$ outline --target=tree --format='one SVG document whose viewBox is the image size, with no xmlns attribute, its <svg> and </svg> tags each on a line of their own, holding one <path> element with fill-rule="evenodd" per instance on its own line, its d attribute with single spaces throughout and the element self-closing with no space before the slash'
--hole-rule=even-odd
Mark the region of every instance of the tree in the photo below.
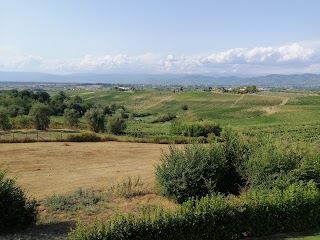
<svg viewBox="0 0 320 240">
<path fill-rule="evenodd" d="M 105 115 L 103 111 L 104 110 L 93 108 L 89 110 L 84 114 L 87 124 L 88 128 L 93 131 L 98 133 L 99 132 L 104 132 L 105 130 Z"/>
<path fill-rule="evenodd" d="M 48 128 L 50 123 L 50 119 L 49 117 L 51 112 L 49 106 L 46 105 L 42 103 L 35 103 L 32 107 L 29 114 L 31 117 L 33 121 L 34 127 L 38 130 L 44 130 Z"/>
<path fill-rule="evenodd" d="M 9 115 L 8 111 L 5 108 L 1 107 L 0 108 L 0 129 L 4 130 L 8 130 L 12 127 L 10 122 Z"/>
<path fill-rule="evenodd" d="M 126 128 L 126 124 L 124 118 L 117 114 L 118 115 L 111 116 L 113 117 L 108 118 L 107 125 L 107 131 L 112 134 L 119 135 L 123 134 L 123 133 Z"/>
<path fill-rule="evenodd" d="M 74 109 L 65 109 L 64 112 L 63 116 L 64 120 L 64 124 L 69 127 L 71 128 L 73 127 L 77 127 L 79 124 L 79 117 L 80 117 L 78 112 Z"/>
</svg>

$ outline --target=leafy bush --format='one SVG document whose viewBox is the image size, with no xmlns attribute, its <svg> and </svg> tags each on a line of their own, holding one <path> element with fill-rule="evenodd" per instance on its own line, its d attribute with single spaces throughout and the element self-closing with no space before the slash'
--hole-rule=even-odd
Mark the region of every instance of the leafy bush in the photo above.
<svg viewBox="0 0 320 240">
<path fill-rule="evenodd" d="M 213 142 L 208 146 L 197 144 L 187 145 L 181 150 L 175 147 L 171 146 L 168 154 L 163 154 L 160 165 L 156 167 L 156 179 L 159 187 L 163 194 L 172 198 L 181 203 L 185 201 L 190 197 L 201 197 L 213 192 L 230 193 L 237 194 L 240 188 L 245 182 L 240 175 L 242 165 L 245 160 L 247 150 L 246 146 L 237 134 L 227 128 L 222 135 L 225 141 L 224 143 Z"/>
<path fill-rule="evenodd" d="M 36 201 L 27 199 L 24 192 L 19 187 L 15 186 L 15 180 L 5 178 L 5 172 L 0 170 L 0 233 L 11 231 L 15 229 L 21 229 L 28 226 L 33 224 L 36 222 L 38 213 Z"/>
<path fill-rule="evenodd" d="M 126 129 L 126 124 L 124 118 L 120 115 L 115 115 L 113 116 L 108 118 L 107 127 L 107 131 L 112 134 L 119 135 L 123 134 L 125 129 Z"/>
<path fill-rule="evenodd" d="M 31 128 L 33 123 L 31 117 L 27 115 L 20 115 L 16 116 L 16 117 L 12 119 L 13 125 L 15 129 L 26 129 Z"/>
<path fill-rule="evenodd" d="M 10 130 L 12 127 L 11 122 L 10 124 L 9 114 L 7 110 L 5 108 L 1 107 L 0 108 L 0 129 L 3 130 Z"/>
<path fill-rule="evenodd" d="M 101 137 L 94 133 L 90 132 L 82 132 L 84 133 L 68 135 L 67 137 L 67 141 L 74 142 L 94 142 L 101 141 Z"/>
<path fill-rule="evenodd" d="M 93 131 L 98 133 L 99 132 L 104 132 L 105 130 L 105 114 L 103 109 L 100 109 L 92 108 L 86 112 L 84 116 L 85 117 L 88 128 Z"/>
<path fill-rule="evenodd" d="M 127 216 L 120 215 L 105 222 L 96 222 L 92 225 L 86 227 L 80 224 L 69 235 L 69 240 L 81 239 L 85 240 L 106 239 L 130 239 L 134 240 L 169 239 L 203 240 L 210 239 L 222 240 L 229 239 L 239 239 L 248 236 L 257 236 L 288 231 L 299 231 L 320 226 L 320 191 L 313 182 L 304 183 L 300 182 L 289 186 L 287 189 L 282 190 L 278 189 L 274 189 L 270 191 L 256 190 L 252 190 L 243 194 L 239 197 L 230 196 L 226 197 L 220 195 L 214 196 L 207 196 L 198 200 L 192 199 L 185 203 L 175 212 L 166 212 L 160 208 L 143 212 L 142 216 L 129 215 Z"/>
<path fill-rule="evenodd" d="M 151 122 L 151 123 L 164 122 L 170 121 L 174 119 L 175 117 L 176 119 L 176 115 L 169 113 L 167 114 L 161 115 L 156 118 L 156 119 Z"/>
<path fill-rule="evenodd" d="M 286 141 L 276 140 L 270 137 L 262 136 L 255 141 L 251 141 L 251 149 L 252 153 L 245 165 L 244 171 L 248 184 L 252 187 L 258 187 L 271 188 L 275 187 L 284 188 L 294 182 L 302 180 L 306 181 L 313 180 L 320 186 L 320 155 L 318 151 L 301 143 L 293 143 Z"/>
<path fill-rule="evenodd" d="M 44 130 L 48 128 L 50 123 L 50 118 L 49 118 L 51 111 L 51 110 L 48 105 L 46 105 L 42 103 L 37 103 L 33 104 L 29 114 L 31 116 L 34 126 L 37 130 Z"/>
<path fill-rule="evenodd" d="M 221 130 L 221 128 L 218 123 L 217 123 L 213 121 L 201 121 L 203 122 L 186 123 L 180 124 L 182 123 L 175 123 L 171 125 L 171 129 L 170 130 L 171 134 L 175 135 L 179 135 L 193 137 L 197 137 L 202 136 L 207 137 L 209 133 L 210 134 L 214 134 L 219 137 Z"/>
</svg>

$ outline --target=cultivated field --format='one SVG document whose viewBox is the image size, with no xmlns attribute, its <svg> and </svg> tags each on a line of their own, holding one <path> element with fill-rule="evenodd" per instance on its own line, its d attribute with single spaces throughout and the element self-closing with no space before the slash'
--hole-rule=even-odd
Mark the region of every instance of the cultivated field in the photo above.
<svg viewBox="0 0 320 240">
<path fill-rule="evenodd" d="M 89 143 L 66 143 L 58 142 L 56 143 L 31 143 L 9 144 L 0 144 L 0 167 L 8 170 L 8 177 L 17 177 L 17 182 L 22 188 L 27 190 L 28 195 L 40 199 L 48 196 L 65 194 L 73 192 L 79 188 L 83 188 L 108 189 L 122 180 L 128 177 L 134 178 L 139 176 L 144 183 L 152 186 L 154 182 L 154 165 L 158 163 L 162 150 L 167 151 L 167 145 L 135 143 L 109 142 Z"/>
</svg>

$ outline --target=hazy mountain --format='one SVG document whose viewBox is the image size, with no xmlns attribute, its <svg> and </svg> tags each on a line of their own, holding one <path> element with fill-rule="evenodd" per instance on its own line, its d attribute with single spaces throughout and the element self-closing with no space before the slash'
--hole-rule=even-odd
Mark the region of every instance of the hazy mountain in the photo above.
<svg viewBox="0 0 320 240">
<path fill-rule="evenodd" d="M 313 74 L 289 75 L 279 75 L 275 74 L 258 77 L 239 77 L 235 76 L 225 77 L 217 77 L 204 75 L 188 74 L 93 74 L 89 73 L 85 74 L 71 74 L 67 75 L 49 74 L 33 72 L 0 72 L 0 82 L 33 82 L 56 83 L 108 83 L 131 84 L 150 84 L 169 85 L 173 84 L 184 85 L 200 85 L 223 86 L 238 86 L 255 85 L 263 87 L 290 88 L 320 88 L 320 75 Z"/>
</svg>

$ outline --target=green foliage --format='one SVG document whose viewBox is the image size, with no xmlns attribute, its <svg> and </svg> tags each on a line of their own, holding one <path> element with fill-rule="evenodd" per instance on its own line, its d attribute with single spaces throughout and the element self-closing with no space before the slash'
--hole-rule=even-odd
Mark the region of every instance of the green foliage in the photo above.
<svg viewBox="0 0 320 240">
<path fill-rule="evenodd" d="M 221 143 L 214 142 L 207 146 L 196 144 L 184 146 L 181 150 L 175 147 L 171 146 L 168 154 L 163 154 L 160 165 L 156 167 L 156 180 L 159 187 L 163 194 L 174 199 L 180 203 L 185 201 L 191 197 L 202 197 L 213 192 L 230 193 L 237 194 L 240 188 L 245 183 L 240 174 L 243 163 L 246 159 L 247 155 L 247 148 L 239 136 L 230 129 L 225 129 L 222 135 L 225 142 Z"/>
<path fill-rule="evenodd" d="M 109 117 L 107 121 L 107 129 L 108 133 L 115 134 L 115 135 L 119 135 L 123 134 L 125 129 L 126 129 L 126 124 L 124 118 L 120 115 L 116 114 L 116 115 Z"/>
<path fill-rule="evenodd" d="M 63 117 L 64 119 L 64 124 L 69 127 L 71 128 L 76 127 L 78 127 L 79 123 L 79 118 L 80 116 L 78 112 L 74 109 L 70 109 L 66 108 L 64 111 Z"/>
<path fill-rule="evenodd" d="M 0 107 L 0 129 L 3 130 L 10 130 L 12 126 L 10 122 L 9 115 L 8 111 L 5 108 L 1 107 Z"/>
<path fill-rule="evenodd" d="M 170 133 L 175 135 L 179 135 L 193 137 L 197 137 L 202 136 L 206 137 L 209 136 L 207 135 L 212 133 L 219 137 L 221 130 L 221 128 L 218 123 L 217 123 L 213 121 L 200 121 L 202 122 L 182 123 L 178 122 L 171 125 Z"/>
<path fill-rule="evenodd" d="M 37 205 L 36 201 L 27 199 L 24 192 L 19 187 L 15 186 L 15 180 L 5 178 L 5 172 L 0 170 L 0 233 L 17 229 L 21 229 L 35 223 L 38 215 Z"/>
<path fill-rule="evenodd" d="M 51 112 L 50 107 L 42 103 L 35 103 L 32 107 L 29 114 L 31 116 L 34 126 L 37 130 L 44 130 L 48 128 L 50 123 L 50 119 L 49 117 Z"/>
<path fill-rule="evenodd" d="M 76 134 L 72 134 L 67 136 L 67 141 L 74 142 L 96 142 L 101 141 L 101 137 L 94 133 L 90 132 L 82 132 L 84 133 Z"/>
<path fill-rule="evenodd" d="M 252 190 L 244 193 L 239 197 L 217 195 L 207 196 L 198 200 L 192 199 L 185 203 L 175 212 L 166 212 L 159 208 L 153 210 L 144 210 L 142 216 L 129 215 L 127 216 L 120 215 L 105 222 L 96 222 L 90 226 L 86 226 L 79 224 L 69 235 L 69 240 L 82 239 L 86 240 L 105 239 L 125 239 L 138 240 L 164 239 L 209 240 L 214 239 L 218 240 L 233 239 L 238 239 L 251 236 L 257 236 L 289 231 L 299 231 L 320 226 L 320 191 L 312 181 L 307 183 L 296 183 L 283 190 L 275 189 L 267 191 L 259 190 Z"/>
<path fill-rule="evenodd" d="M 104 132 L 105 130 L 105 115 L 102 109 L 100 109 L 92 108 L 85 113 L 84 117 L 85 117 L 88 128 L 93 131 L 98 133 L 99 132 Z"/>
<path fill-rule="evenodd" d="M 99 202 L 103 200 L 103 196 L 99 194 L 98 194 L 93 190 L 84 190 L 80 188 L 80 189 L 70 195 L 65 195 L 49 197 L 44 200 L 44 204 L 49 210 L 54 211 L 72 211 L 70 212 L 82 210 L 94 211 L 99 210 L 98 206 L 97 205 Z"/>
<path fill-rule="evenodd" d="M 161 115 L 156 118 L 156 119 L 151 122 L 152 123 L 165 122 L 173 120 L 175 117 L 176 119 L 176 115 L 170 113 L 166 113 L 168 114 Z"/>
<path fill-rule="evenodd" d="M 30 116 L 26 115 L 19 115 L 12 119 L 13 127 L 15 129 L 27 129 L 31 128 L 33 124 L 32 119 Z"/>
<path fill-rule="evenodd" d="M 262 136 L 255 141 L 251 142 L 252 153 L 247 162 L 245 162 L 244 168 L 245 172 L 244 173 L 249 185 L 253 187 L 260 187 L 271 188 L 275 187 L 284 188 L 293 183 L 301 180 L 305 181 L 314 180 L 320 187 L 320 156 L 319 151 L 304 144 L 300 143 L 299 144 L 286 141 L 279 140 L 269 137 Z"/>
</svg>

